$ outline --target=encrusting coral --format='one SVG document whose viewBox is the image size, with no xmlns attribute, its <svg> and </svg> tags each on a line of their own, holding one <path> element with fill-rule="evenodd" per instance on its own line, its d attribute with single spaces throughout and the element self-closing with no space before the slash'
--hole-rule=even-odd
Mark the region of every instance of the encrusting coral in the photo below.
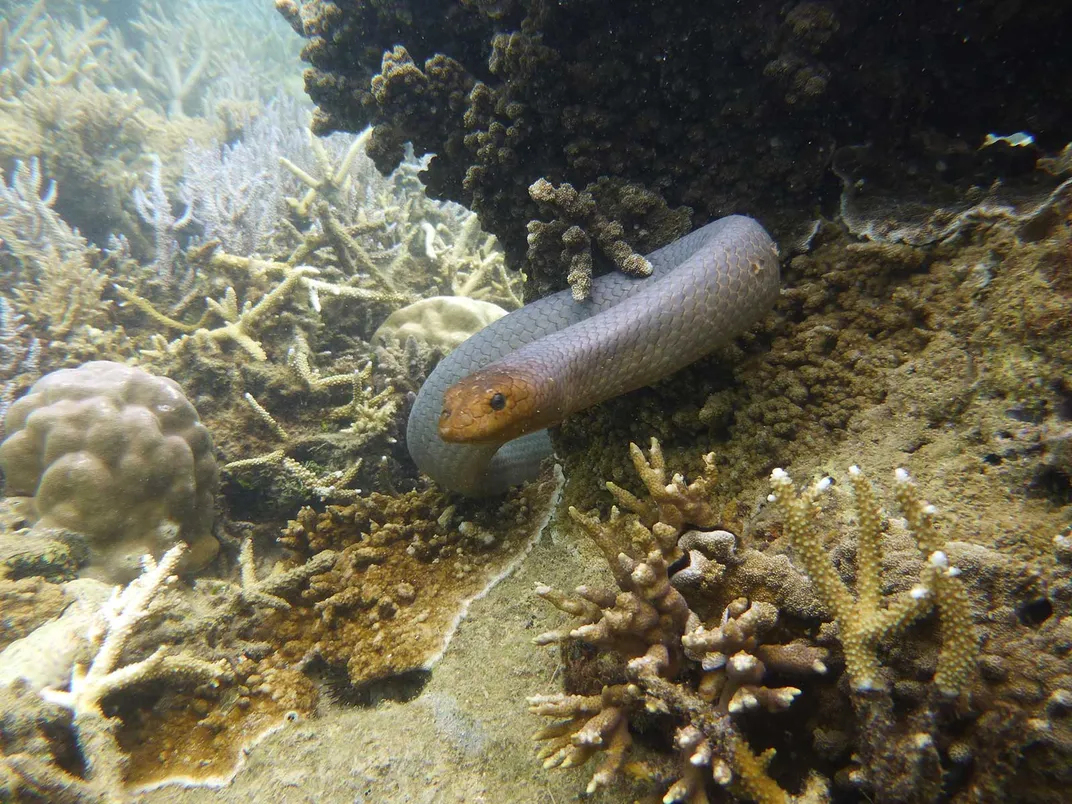
<svg viewBox="0 0 1072 804">
<path fill-rule="evenodd" d="M 330 568 L 312 576 L 301 600 L 274 625 L 276 637 L 283 645 L 284 656 L 303 665 L 321 661 L 357 689 L 374 680 L 428 669 L 439 659 L 471 602 L 508 574 L 538 538 L 556 502 L 561 479 L 551 474 L 500 503 L 494 511 L 452 501 L 433 488 L 391 496 L 375 493 L 362 495 L 346 506 L 331 505 L 321 512 L 305 507 L 286 528 L 279 541 L 302 558 L 331 548 L 339 557 Z"/>
</svg>

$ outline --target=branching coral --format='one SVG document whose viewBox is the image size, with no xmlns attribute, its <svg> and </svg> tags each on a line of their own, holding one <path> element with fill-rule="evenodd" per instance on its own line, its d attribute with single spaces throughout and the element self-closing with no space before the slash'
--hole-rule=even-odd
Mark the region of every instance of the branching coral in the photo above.
<svg viewBox="0 0 1072 804">
<path fill-rule="evenodd" d="M 531 697 L 531 711 L 561 720 L 538 731 L 535 739 L 547 742 L 540 752 L 546 767 L 574 767 L 601 753 L 603 758 L 588 786 L 589 794 L 607 786 L 623 771 L 652 776 L 627 758 L 631 743 L 630 720 L 646 712 L 667 715 L 674 724 L 675 744 L 681 756 L 680 774 L 668 786 L 663 802 L 706 802 L 708 779 L 754 801 L 822 800 L 826 784 L 813 775 L 799 799 L 786 793 L 766 772 L 773 751 L 756 756 L 732 718 L 751 709 L 777 712 L 788 708 L 800 689 L 768 685 L 768 676 L 825 674 L 825 650 L 804 643 L 770 644 L 764 637 L 777 623 L 777 607 L 741 598 L 730 602 L 716 622 L 706 626 L 670 579 L 669 564 L 682 554 L 677 541 L 684 526 L 698 518 L 711 525 L 708 485 L 714 481 L 712 456 L 707 456 L 705 473 L 690 485 L 679 475 L 667 485 L 661 448 L 654 439 L 650 461 L 632 444 L 633 461 L 654 500 L 648 503 L 610 484 L 617 499 L 635 512 L 623 515 L 615 507 L 606 523 L 570 508 L 570 515 L 589 533 L 608 559 L 618 590 L 581 586 L 573 597 L 545 585 L 537 586 L 537 594 L 580 620 L 580 625 L 540 635 L 537 644 L 588 644 L 621 658 L 624 678 L 604 685 L 599 695 L 558 694 Z"/>
<path fill-rule="evenodd" d="M 23 316 L 17 313 L 11 303 L 4 296 L 0 295 L 0 439 L 5 434 L 4 421 L 6 413 L 18 392 L 31 381 L 37 378 L 40 353 L 39 339 L 31 337 L 27 334 Z"/>
<path fill-rule="evenodd" d="M 26 315 L 48 332 L 52 338 L 62 339 L 76 326 L 99 324 L 104 311 L 100 299 L 106 280 L 103 274 L 91 266 L 89 248 L 84 238 L 67 224 L 53 209 L 56 199 L 56 186 L 54 181 L 43 191 L 44 178 L 37 158 L 26 162 L 17 162 L 9 184 L 0 183 L 0 249 L 8 251 L 18 262 L 12 271 L 21 281 L 13 291 Z"/>
<path fill-rule="evenodd" d="M 877 652 L 880 643 L 904 631 L 916 620 L 936 608 L 939 616 L 942 645 L 934 681 L 940 692 L 954 697 L 964 690 L 973 673 L 978 650 L 967 594 L 958 577 L 959 571 L 949 563 L 944 540 L 935 528 L 936 509 L 921 499 L 917 488 L 904 470 L 897 470 L 894 491 L 919 549 L 927 561 L 918 584 L 907 593 L 883 602 L 881 573 L 882 555 L 882 513 L 870 482 L 855 465 L 848 472 L 855 494 L 859 532 L 856 593 L 855 598 L 835 571 L 816 523 L 820 511 L 817 497 L 831 485 L 827 477 L 797 495 L 788 474 L 778 468 L 771 474 L 772 500 L 785 518 L 785 530 L 797 556 L 815 585 L 820 598 L 833 614 L 844 649 L 848 675 L 856 690 L 866 691 L 881 683 Z"/>
<path fill-rule="evenodd" d="M 281 228 L 281 221 L 286 211 L 284 195 L 290 183 L 280 169 L 280 159 L 284 154 L 296 159 L 309 148 L 305 135 L 308 114 L 304 108 L 284 97 L 274 101 L 243 129 L 241 139 L 235 142 L 213 144 L 208 148 L 190 144 L 185 148 L 183 174 L 179 194 L 189 202 L 194 217 L 203 228 L 205 240 L 218 240 L 225 251 L 242 256 L 272 256 L 273 240 Z"/>
<path fill-rule="evenodd" d="M 620 270 L 632 276 L 644 277 L 650 275 L 653 266 L 641 255 L 636 253 L 623 239 L 624 231 L 621 225 L 608 220 L 599 212 L 591 194 L 586 192 L 579 193 L 568 183 L 555 187 L 543 178 L 531 185 L 529 192 L 534 200 L 550 208 L 564 218 L 565 222 L 544 223 L 537 221 L 529 222 L 529 259 L 534 260 L 540 247 L 546 248 L 544 240 L 556 236 L 561 240 L 563 258 L 569 261 L 568 281 L 575 300 L 582 301 L 588 298 L 591 287 L 593 266 L 590 245 L 592 236 Z M 586 230 L 592 230 L 591 237 Z"/>
<path fill-rule="evenodd" d="M 349 403 L 333 409 L 328 414 L 330 419 L 350 422 L 339 432 L 347 436 L 348 449 L 357 451 L 391 425 L 398 404 L 396 390 L 389 385 L 377 393 L 373 384 L 373 366 L 371 362 L 359 371 L 322 377 L 310 365 L 307 343 L 299 334 L 288 356 L 292 365 L 312 392 L 326 391 L 342 385 L 351 386 L 353 395 Z M 359 498 L 361 490 L 350 487 L 362 467 L 363 459 L 353 460 L 344 470 L 318 471 L 288 455 L 288 451 L 299 445 L 264 407 L 247 392 L 246 400 L 257 416 L 285 446 L 258 456 L 232 461 L 224 466 L 225 471 L 236 473 L 262 468 L 278 468 L 301 484 L 305 491 L 321 500 L 353 501 Z"/>
<path fill-rule="evenodd" d="M 118 48 L 119 60 L 129 74 L 139 82 L 143 90 L 156 99 L 172 118 L 184 116 L 187 102 L 201 90 L 206 79 L 214 67 L 210 45 L 193 26 L 176 24 L 159 5 L 146 7 L 132 25 L 142 36 L 141 50 Z"/>
<path fill-rule="evenodd" d="M 0 21 L 0 108 L 16 108 L 19 104 L 19 96 L 27 87 L 37 83 L 52 87 L 74 84 L 99 66 L 95 56 L 106 47 L 106 41 L 102 36 L 107 24 L 106 19 L 89 17 L 85 9 L 81 10 L 81 25 L 77 27 L 55 19 L 46 14 L 44 0 L 40 0 L 29 8 L 21 19 L 13 26 L 7 17 Z"/>
<path fill-rule="evenodd" d="M 52 251 L 58 252 L 61 258 L 83 253 L 87 247 L 86 240 L 53 210 L 57 197 L 56 182 L 50 181 L 45 187 L 45 178 L 38 160 L 17 161 L 8 183 L 0 182 L 0 240 L 6 249 L 23 264 L 46 260 Z"/>
<path fill-rule="evenodd" d="M 121 654 L 138 625 L 149 615 L 150 607 L 171 580 L 185 547 L 178 544 L 162 556 L 159 565 L 150 557 L 144 559 L 145 572 L 121 591 L 116 591 L 89 635 L 90 643 L 96 654 L 88 667 L 75 665 L 68 690 L 46 690 L 41 694 L 49 701 L 69 709 L 73 715 L 73 726 L 86 762 L 86 783 L 103 800 L 118 800 L 124 777 L 124 758 L 116 740 L 117 719 L 106 715 L 100 705 L 107 696 L 149 680 L 164 679 L 173 684 L 198 684 L 216 681 L 228 673 L 226 663 L 210 663 L 184 653 L 171 653 L 167 647 L 161 645 L 147 658 L 130 664 L 120 665 Z"/>
<path fill-rule="evenodd" d="M 135 189 L 132 196 L 135 207 L 142 220 L 151 226 L 154 235 L 155 249 L 155 259 L 152 266 L 155 272 L 163 276 L 167 285 L 175 281 L 175 260 L 179 247 L 176 238 L 177 234 L 187 227 L 192 221 L 192 206 L 188 206 L 179 216 L 174 215 L 171 202 L 163 186 L 161 160 L 156 154 L 150 155 L 152 166 L 149 176 L 148 192 L 140 187 Z"/>
</svg>

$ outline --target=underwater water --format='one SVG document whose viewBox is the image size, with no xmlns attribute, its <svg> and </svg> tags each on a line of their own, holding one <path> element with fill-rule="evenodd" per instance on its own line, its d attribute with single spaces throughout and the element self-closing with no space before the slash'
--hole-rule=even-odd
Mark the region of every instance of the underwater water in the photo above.
<svg viewBox="0 0 1072 804">
<path fill-rule="evenodd" d="M 514 0 L 97 0 L 0 4 L 0 802 L 948 802 L 1065 802 L 1072 769 L 1072 103 L 1064 7 L 822 1 L 753 4 Z"/>
</svg>

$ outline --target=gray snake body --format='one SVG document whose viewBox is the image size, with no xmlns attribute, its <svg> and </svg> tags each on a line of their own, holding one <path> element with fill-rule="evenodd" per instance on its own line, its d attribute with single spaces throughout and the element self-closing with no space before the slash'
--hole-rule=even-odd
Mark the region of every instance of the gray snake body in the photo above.
<svg viewBox="0 0 1072 804">
<path fill-rule="evenodd" d="M 757 221 L 740 215 L 718 219 L 647 256 L 653 267 L 652 277 L 641 279 L 615 272 L 594 279 L 589 301 L 577 303 L 566 289 L 514 311 L 475 334 L 443 359 L 422 386 L 408 420 L 407 447 L 416 464 L 440 486 L 474 496 L 497 494 L 535 475 L 539 462 L 552 451 L 546 430 L 471 443 L 450 443 L 442 439 L 440 419 L 457 418 L 457 402 L 449 401 L 459 385 L 472 385 L 473 407 L 496 392 L 495 377 L 520 382 L 523 397 L 533 388 L 537 396 L 530 429 L 551 426 L 571 413 L 657 381 L 704 356 L 748 328 L 771 307 L 779 292 L 779 262 L 776 245 Z M 464 424 L 473 418 L 464 410 Z"/>
</svg>

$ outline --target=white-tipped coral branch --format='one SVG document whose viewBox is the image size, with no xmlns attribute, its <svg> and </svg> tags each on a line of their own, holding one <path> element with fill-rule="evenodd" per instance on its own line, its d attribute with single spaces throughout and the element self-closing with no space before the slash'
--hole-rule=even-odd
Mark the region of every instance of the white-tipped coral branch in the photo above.
<svg viewBox="0 0 1072 804">
<path fill-rule="evenodd" d="M 955 695 L 962 691 L 973 671 L 978 648 L 967 594 L 943 551 L 944 541 L 934 528 L 935 508 L 920 499 L 917 488 L 903 469 L 897 472 L 894 491 L 919 548 L 927 559 L 918 584 L 904 594 L 886 600 L 883 606 L 881 575 L 882 549 L 882 513 L 870 483 L 855 465 L 848 470 L 854 493 L 859 527 L 855 597 L 837 573 L 816 523 L 819 513 L 818 497 L 831 485 L 828 477 L 797 493 L 787 472 L 776 468 L 771 475 L 772 493 L 768 499 L 776 504 L 784 517 L 785 531 L 801 564 L 815 585 L 816 591 L 835 619 L 845 654 L 846 670 L 856 691 L 868 691 L 880 683 L 877 651 L 880 643 L 904 631 L 916 620 L 938 607 L 942 642 L 935 684 L 944 695 Z"/>
<path fill-rule="evenodd" d="M 158 564 L 148 555 L 143 560 L 144 573 L 121 590 L 117 588 L 88 633 L 89 645 L 97 651 L 88 667 L 75 664 L 68 690 L 44 689 L 41 694 L 46 700 L 69 709 L 73 714 L 73 727 L 84 756 L 87 782 L 106 799 L 120 800 L 126 761 L 114 735 L 119 723 L 118 718 L 105 715 L 101 704 L 108 695 L 130 686 L 147 681 L 165 679 L 177 684 L 193 685 L 215 681 L 229 673 L 225 662 L 212 663 L 181 653 L 172 655 L 165 646 L 160 646 L 146 659 L 120 666 L 122 653 L 139 624 L 149 615 L 152 603 L 173 579 L 173 575 L 186 545 L 180 544 L 167 551 Z"/>
</svg>

